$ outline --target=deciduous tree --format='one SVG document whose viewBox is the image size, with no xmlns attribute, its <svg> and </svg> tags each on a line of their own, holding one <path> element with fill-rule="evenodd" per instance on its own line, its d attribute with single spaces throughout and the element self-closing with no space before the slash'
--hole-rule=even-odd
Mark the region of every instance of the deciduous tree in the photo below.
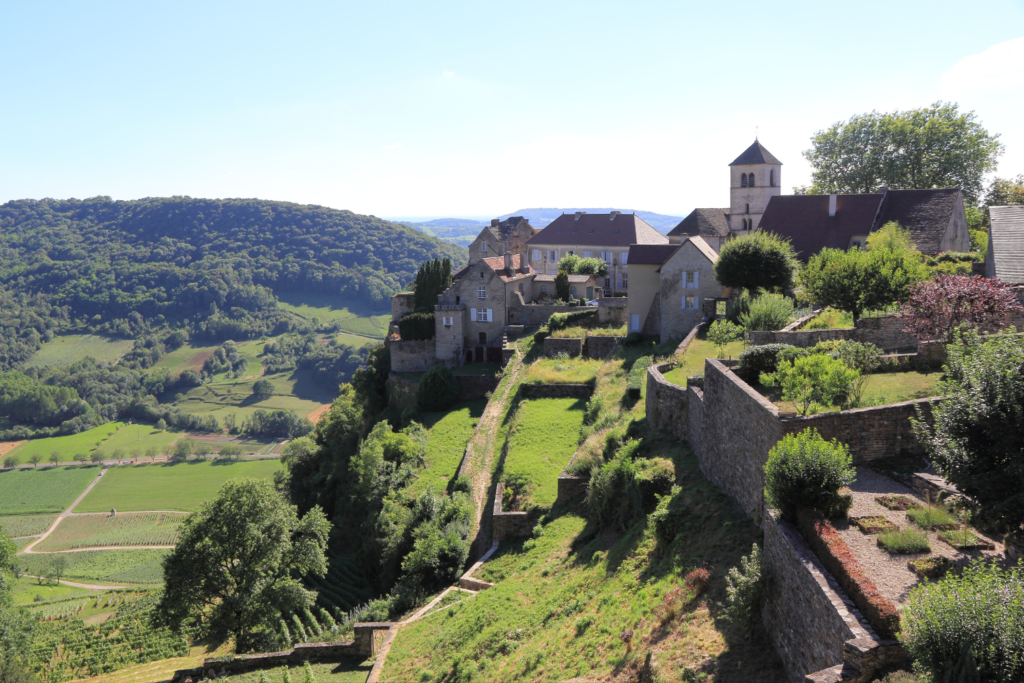
<svg viewBox="0 0 1024 683">
<path fill-rule="evenodd" d="M 897 314 L 906 322 L 905 331 L 912 333 L 921 340 L 934 340 L 951 341 L 955 330 L 962 324 L 973 326 L 985 325 L 997 328 L 1006 327 L 1009 314 L 1024 310 L 1018 302 L 1011 287 L 1006 283 L 977 276 L 938 275 L 934 280 L 922 282 L 913 288 L 908 299 Z"/>
<path fill-rule="evenodd" d="M 817 304 L 851 312 L 855 322 L 865 310 L 885 307 L 909 295 L 910 289 L 919 279 L 922 273 L 919 257 L 912 252 L 903 252 L 880 248 L 865 252 L 858 249 L 846 251 L 826 248 L 812 257 L 800 275 L 800 281 L 809 297 Z"/>
<path fill-rule="evenodd" d="M 761 290 L 777 292 L 791 288 L 797 268 L 796 256 L 788 240 L 782 238 L 775 234 L 759 230 L 750 234 L 741 236 L 725 243 L 722 247 L 714 267 L 715 278 L 721 285 L 735 289 L 745 289 L 752 293 Z"/>
</svg>

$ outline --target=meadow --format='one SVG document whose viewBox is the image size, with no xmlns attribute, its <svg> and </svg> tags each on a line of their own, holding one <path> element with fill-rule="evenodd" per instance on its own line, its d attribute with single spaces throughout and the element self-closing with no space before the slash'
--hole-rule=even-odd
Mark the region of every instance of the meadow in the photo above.
<svg viewBox="0 0 1024 683">
<path fill-rule="evenodd" d="M 54 366 L 65 367 L 88 357 L 101 361 L 115 362 L 133 347 L 133 340 L 116 339 L 90 334 L 57 335 L 50 341 L 45 343 L 33 356 L 28 365 L 32 367 Z"/>
<path fill-rule="evenodd" d="M 102 444 L 102 450 L 105 458 L 143 458 L 150 449 L 155 449 L 156 453 L 161 454 L 166 447 L 185 434 L 172 430 L 159 430 L 151 425 L 138 423 L 122 426 L 123 427 Z"/>
<path fill-rule="evenodd" d="M 186 344 L 166 354 L 153 366 L 154 370 L 160 369 L 165 370 L 172 374 L 177 374 L 188 369 L 200 371 L 206 359 L 210 357 L 221 344 L 201 345 Z M 266 340 L 243 340 L 234 343 L 241 357 L 246 358 L 247 364 L 246 375 L 258 375 L 262 364 L 261 357 Z"/>
<path fill-rule="evenodd" d="M 519 510 L 534 507 L 546 508 L 554 504 L 557 496 L 557 478 L 577 449 L 586 401 L 574 398 L 545 398 L 521 401 L 514 417 L 507 441 L 502 480 L 506 482 L 522 482 L 513 486 L 519 499 Z"/>
<path fill-rule="evenodd" d="M 104 512 L 114 509 L 118 511 L 189 511 L 204 501 L 213 497 L 224 483 L 230 479 L 244 477 L 269 479 L 282 467 L 278 459 L 232 461 L 220 460 L 192 460 L 187 462 L 126 465 L 111 468 L 76 508 L 74 512 Z"/>
<path fill-rule="evenodd" d="M 49 537 L 32 549 L 37 552 L 53 552 L 92 547 L 155 545 L 174 545 L 177 541 L 180 523 L 185 519 L 185 513 L 120 513 L 115 516 L 105 514 L 65 517 Z"/>
<path fill-rule="evenodd" d="M 44 467 L 36 469 L 20 469 L 0 471 L 0 515 L 21 515 L 63 512 L 100 472 L 97 466 L 77 466 L 75 467 Z"/>
<path fill-rule="evenodd" d="M 13 450 L 10 455 L 17 457 L 22 464 L 27 464 L 33 455 L 39 455 L 42 463 L 48 463 L 52 453 L 58 453 L 62 462 L 70 462 L 75 455 L 83 455 L 87 457 L 120 429 L 125 424 L 121 422 L 111 422 L 77 434 L 28 440 Z"/>
<path fill-rule="evenodd" d="M 562 328 L 551 333 L 552 338 L 581 338 L 591 336 L 600 336 L 625 337 L 627 333 L 626 324 L 618 326 L 599 326 L 589 327 L 577 326 Z"/>
<path fill-rule="evenodd" d="M 56 518 L 56 515 L 50 514 L 42 515 L 23 515 L 0 517 L 0 528 L 8 535 L 13 538 L 36 535 L 44 533 Z"/>
<path fill-rule="evenodd" d="M 338 324 L 341 331 L 351 334 L 376 339 L 383 339 L 386 335 L 391 316 L 390 310 L 367 311 L 368 314 L 359 315 L 349 310 L 340 296 L 305 292 L 274 292 L 278 299 L 278 307 L 308 321 L 318 318 L 322 325 Z"/>
<path fill-rule="evenodd" d="M 258 410 L 290 410 L 301 417 L 305 417 L 323 405 L 332 401 L 334 396 L 312 384 L 306 371 L 297 371 L 263 376 L 274 385 L 275 395 L 257 401 L 251 391 L 256 378 L 242 379 L 233 379 L 225 375 L 216 376 L 213 381 L 191 389 L 187 392 L 170 397 L 170 401 L 179 408 L 192 413 L 212 414 L 222 421 L 229 414 L 234 414 L 238 425 L 248 416 Z"/>
<path fill-rule="evenodd" d="M 85 597 L 91 592 L 79 588 L 55 583 L 48 580 L 23 576 L 15 580 L 13 588 L 13 599 L 15 604 L 21 604 L 38 602 L 37 597 L 47 600 L 54 598 Z"/>
<path fill-rule="evenodd" d="M 159 584 L 163 582 L 162 560 L 170 550 L 164 549 L 132 549 L 128 550 L 100 550 L 60 553 L 69 561 L 63 578 L 70 580 L 94 581 L 113 584 L 129 583 L 134 584 Z M 18 562 L 24 574 L 33 575 L 44 575 L 47 571 L 47 565 L 52 554 L 23 554 L 18 556 Z"/>
<path fill-rule="evenodd" d="M 422 422 L 430 431 L 425 460 L 425 467 L 417 472 L 417 478 L 406 490 L 408 495 L 414 498 L 430 486 L 438 493 L 446 490 L 449 483 L 455 476 L 461 462 L 467 445 L 487 403 L 483 398 L 459 403 L 446 413 L 424 413 Z"/>
<path fill-rule="evenodd" d="M 535 362 L 530 366 L 524 382 L 544 384 L 557 383 L 593 383 L 596 379 L 598 371 L 602 364 L 600 360 L 587 359 L 580 357 L 557 356 L 550 358 L 543 358 Z"/>
<path fill-rule="evenodd" d="M 943 375 L 939 372 L 909 371 L 905 372 L 879 373 L 867 375 L 862 397 L 858 407 L 867 407 L 885 405 L 935 396 L 939 393 L 939 383 Z M 800 411 L 799 407 L 793 403 L 781 401 L 781 391 L 778 387 L 768 388 L 758 385 L 756 389 L 766 396 L 783 411 Z M 843 405 L 821 406 L 816 404 L 811 410 L 817 412 L 836 412 L 844 409 Z"/>
<path fill-rule="evenodd" d="M 314 663 L 310 665 L 314 680 L 310 683 L 365 683 L 373 664 L 372 660 L 361 662 L 356 658 L 350 657 L 338 662 L 326 663 Z M 287 683 L 287 681 L 306 682 L 304 667 L 300 665 L 293 665 L 287 668 L 290 678 L 284 679 L 286 667 L 273 668 L 264 670 L 257 674 L 241 674 L 223 677 L 219 680 L 231 683 L 252 683 L 265 680 L 269 683 Z"/>
</svg>

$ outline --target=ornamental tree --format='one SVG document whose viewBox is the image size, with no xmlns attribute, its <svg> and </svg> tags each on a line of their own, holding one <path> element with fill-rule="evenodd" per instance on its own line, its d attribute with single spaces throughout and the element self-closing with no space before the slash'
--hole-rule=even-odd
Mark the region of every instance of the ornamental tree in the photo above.
<svg viewBox="0 0 1024 683">
<path fill-rule="evenodd" d="M 313 605 L 315 594 L 303 588 L 300 577 L 310 574 L 324 577 L 327 567 L 325 553 L 330 524 L 319 507 L 315 506 L 299 520 L 296 507 L 287 503 L 270 482 L 250 479 L 237 479 L 225 483 L 215 498 L 203 504 L 182 522 L 180 541 L 164 561 L 165 590 L 153 616 L 158 623 L 178 630 L 186 623 L 196 624 L 201 635 L 235 636 L 238 652 L 276 646 L 276 627 L 282 614 L 298 612 Z"/>
<path fill-rule="evenodd" d="M 566 254 L 558 263 L 558 271 L 570 274 L 586 274 L 604 277 L 608 274 L 607 264 L 603 259 L 594 257 L 583 257 L 573 254 Z"/>
<path fill-rule="evenodd" d="M 920 261 L 916 251 L 882 248 L 865 251 L 854 249 L 847 251 L 826 248 L 811 258 L 800 276 L 800 281 L 809 297 L 816 303 L 850 312 L 856 322 L 865 310 L 884 307 L 908 296 L 912 287 L 922 276 Z"/>
<path fill-rule="evenodd" d="M 805 416 L 813 405 L 831 406 L 846 401 L 860 376 L 859 371 L 850 368 L 843 362 L 823 354 L 816 354 L 796 358 L 791 362 L 781 362 L 774 373 L 762 373 L 760 380 L 764 386 L 772 387 L 779 386 L 782 390 L 782 400 L 794 403 Z"/>
<path fill-rule="evenodd" d="M 956 343 L 948 345 L 947 378 L 942 385 L 944 400 L 932 406 L 933 427 L 922 418 L 913 421 L 915 433 L 928 452 L 937 470 L 976 506 L 975 518 L 1017 535 L 1024 541 L 1024 395 L 1024 339 L 1007 331 L 988 337 L 984 343 L 976 330 L 965 328 L 953 334 Z"/>
<path fill-rule="evenodd" d="M 1009 285 L 1000 281 L 976 276 L 938 275 L 934 280 L 922 282 L 912 288 L 908 299 L 897 314 L 906 322 L 905 331 L 914 334 L 920 340 L 938 339 L 947 342 L 952 340 L 954 331 L 963 324 L 973 327 L 983 325 L 1001 328 L 1006 327 L 1009 314 L 1024 310 Z"/>
<path fill-rule="evenodd" d="M 735 289 L 745 289 L 751 292 L 760 290 L 775 291 L 783 291 L 792 288 L 797 267 L 796 256 L 788 240 L 775 234 L 759 230 L 726 242 L 722 247 L 714 267 L 715 278 L 723 286 Z"/>
</svg>

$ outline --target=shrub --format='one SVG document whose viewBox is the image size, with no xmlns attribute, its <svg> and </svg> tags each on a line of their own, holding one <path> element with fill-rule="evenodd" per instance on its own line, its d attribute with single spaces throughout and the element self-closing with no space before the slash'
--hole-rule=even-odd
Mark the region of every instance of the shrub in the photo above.
<svg viewBox="0 0 1024 683">
<path fill-rule="evenodd" d="M 739 364 L 736 372 L 747 382 L 753 384 L 760 381 L 760 376 L 764 373 L 773 373 L 777 370 L 780 352 L 786 349 L 795 348 L 787 344 L 768 344 L 759 346 L 752 346 L 742 351 L 739 356 Z"/>
<path fill-rule="evenodd" d="M 461 389 L 451 369 L 443 365 L 437 365 L 432 368 L 421 377 L 417 391 L 417 404 L 420 409 L 427 412 L 445 411 L 451 408 L 458 399 Z"/>
<path fill-rule="evenodd" d="M 630 347 L 640 345 L 643 341 L 644 337 L 638 332 L 630 332 L 623 340 L 623 345 Z"/>
<path fill-rule="evenodd" d="M 961 575 L 951 574 L 934 583 L 923 583 L 911 590 L 903 612 L 903 631 L 901 639 L 919 668 L 930 671 L 937 681 L 948 680 L 949 673 L 955 673 L 959 663 L 967 659 L 966 654 L 973 658 L 979 680 L 1005 683 L 1024 680 L 1024 581 L 1024 561 L 1006 569 L 1000 568 L 996 562 L 977 561 L 968 566 Z"/>
<path fill-rule="evenodd" d="M 710 574 L 708 570 L 704 568 L 698 568 L 688 573 L 685 578 L 686 583 L 694 593 L 697 596 L 704 594 L 710 589 Z"/>
<path fill-rule="evenodd" d="M 802 508 L 797 517 L 798 527 L 817 556 L 854 602 L 878 634 L 884 638 L 894 638 L 900 624 L 900 614 L 895 604 L 883 596 L 857 560 L 852 551 L 832 525 L 815 511 Z"/>
<path fill-rule="evenodd" d="M 911 529 L 898 530 L 883 531 L 878 538 L 878 545 L 895 554 L 908 554 L 926 552 L 930 550 L 927 535 L 923 532 Z"/>
<path fill-rule="evenodd" d="M 718 356 L 721 357 L 727 344 L 743 339 L 744 329 L 727 320 L 717 321 L 713 322 L 708 330 L 707 339 L 718 348 Z"/>
<path fill-rule="evenodd" d="M 550 316 L 548 320 L 548 330 L 552 332 L 575 325 L 580 325 L 588 323 L 597 317 L 597 309 L 583 311 L 556 313 Z"/>
<path fill-rule="evenodd" d="M 556 296 L 563 301 L 568 301 L 571 297 L 568 273 L 560 270 L 555 277 L 555 282 Z"/>
<path fill-rule="evenodd" d="M 764 467 L 766 496 L 769 506 L 779 509 L 787 519 L 792 519 L 799 507 L 809 507 L 820 512 L 827 512 L 837 504 L 839 489 L 852 483 L 856 477 L 848 447 L 837 440 L 827 441 L 815 430 L 807 429 L 800 433 L 787 435 L 772 448 Z"/>
<path fill-rule="evenodd" d="M 793 300 L 781 294 L 775 294 L 769 293 L 758 296 L 749 302 L 747 311 L 739 316 L 739 322 L 748 331 L 774 331 L 779 330 L 788 325 L 795 311 Z"/>
<path fill-rule="evenodd" d="M 850 340 L 833 340 L 816 344 L 814 348 L 815 352 L 825 353 L 834 359 L 841 361 L 850 368 L 859 372 L 860 376 L 852 383 L 850 393 L 850 403 L 855 406 L 861 403 L 868 374 L 876 371 L 880 365 L 881 349 L 871 343 L 862 343 Z"/>
<path fill-rule="evenodd" d="M 780 291 L 792 288 L 797 261 L 789 241 L 774 234 L 759 230 L 726 242 L 722 247 L 714 267 L 715 279 L 724 286 L 736 289 L 745 289 L 751 292 L 762 290 Z"/>
<path fill-rule="evenodd" d="M 827 406 L 843 402 L 849 397 L 860 375 L 858 371 L 849 368 L 842 362 L 821 354 L 816 354 L 795 359 L 792 363 L 781 362 L 776 372 L 762 374 L 761 383 L 767 387 L 779 386 L 782 390 L 782 400 L 795 403 L 802 415 L 806 415 L 814 403 Z"/>
<path fill-rule="evenodd" d="M 907 323 L 905 330 L 912 333 L 922 340 L 939 339 L 946 342 L 952 341 L 954 332 L 962 323 L 973 327 L 985 324 L 1000 328 L 1008 326 L 1008 314 L 1022 311 L 1011 286 L 998 280 L 982 278 L 978 276 L 939 275 L 932 280 L 921 282 L 911 289 L 909 297 L 899 311 L 897 315 Z"/>
<path fill-rule="evenodd" d="M 635 361 L 627 377 L 627 396 L 632 399 L 639 399 L 641 395 L 643 387 L 646 381 L 647 370 L 653 362 L 653 357 L 649 356 L 644 356 Z"/>
<path fill-rule="evenodd" d="M 670 462 L 661 458 L 633 460 L 640 445 L 640 440 L 630 440 L 592 477 L 588 487 L 587 504 L 591 519 L 601 528 L 617 528 L 623 531 L 650 512 L 657 503 L 657 496 L 670 493 L 674 478 L 674 468 Z"/>
<path fill-rule="evenodd" d="M 402 341 L 430 340 L 435 338 L 435 313 L 410 313 L 399 320 L 399 333 Z"/>
<path fill-rule="evenodd" d="M 726 617 L 737 626 L 753 630 L 760 607 L 760 600 L 763 588 L 761 552 L 759 545 L 754 544 L 749 555 L 742 557 L 740 567 L 731 568 L 726 577 Z"/>
</svg>

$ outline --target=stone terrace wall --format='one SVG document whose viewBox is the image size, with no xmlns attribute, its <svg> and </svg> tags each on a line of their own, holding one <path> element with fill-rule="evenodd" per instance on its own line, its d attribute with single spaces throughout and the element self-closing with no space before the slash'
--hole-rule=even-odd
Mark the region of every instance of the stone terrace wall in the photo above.
<svg viewBox="0 0 1024 683">
<path fill-rule="evenodd" d="M 669 362 L 649 366 L 647 374 L 646 401 L 646 416 L 650 425 L 657 429 L 664 429 L 679 438 L 685 438 L 690 434 L 689 423 L 687 389 L 669 382 L 664 378 L 663 373 L 674 367 L 675 363 Z"/>
<path fill-rule="evenodd" d="M 620 339 L 619 337 L 601 336 L 587 336 L 585 345 L 587 357 L 593 359 L 603 359 L 611 354 Z"/>
<path fill-rule="evenodd" d="M 594 386 L 589 384 L 524 384 L 520 385 L 519 390 L 520 396 L 527 399 L 542 398 L 589 398 L 594 390 Z"/>
<path fill-rule="evenodd" d="M 504 484 L 499 482 L 496 487 L 492 519 L 492 540 L 499 541 L 514 538 L 525 538 L 530 536 L 541 515 L 540 509 L 534 509 L 529 512 L 509 511 L 502 511 Z"/>
<path fill-rule="evenodd" d="M 730 496 L 737 500 L 749 515 L 756 518 L 763 517 L 763 469 L 769 449 L 783 436 L 777 408 L 716 359 L 706 360 L 703 388 L 703 405 L 699 448 L 695 450 L 702 471 L 708 479 L 722 487 Z"/>
<path fill-rule="evenodd" d="M 500 377 L 493 375 L 456 375 L 455 378 L 460 387 L 460 400 L 467 400 L 484 397 L 487 392 L 491 392 L 496 388 L 500 381 Z"/>
<path fill-rule="evenodd" d="M 918 341 L 914 335 L 902 331 L 905 322 L 893 316 L 862 318 L 857 321 L 854 328 L 821 330 L 769 331 L 757 331 L 749 333 L 751 344 L 756 346 L 772 343 L 784 343 L 804 348 L 813 346 L 821 341 L 840 339 L 850 339 L 864 343 L 871 343 L 884 350 L 893 350 L 918 347 Z"/>
<path fill-rule="evenodd" d="M 598 319 L 600 323 L 604 323 L 620 325 L 625 324 L 627 320 L 627 305 L 628 299 L 625 297 L 605 297 L 598 300 Z"/>
<path fill-rule="evenodd" d="M 552 315 L 556 313 L 581 311 L 581 308 L 577 306 L 537 304 L 528 304 L 521 306 L 513 306 L 511 309 L 514 320 L 510 321 L 517 325 L 529 326 L 544 325 Z"/>
<path fill-rule="evenodd" d="M 417 341 L 391 341 L 389 345 L 391 360 L 391 370 L 398 372 L 416 372 L 428 370 L 436 363 L 435 352 L 435 340 L 419 340 Z"/>
<path fill-rule="evenodd" d="M 925 451 L 913 433 L 910 418 L 915 417 L 919 408 L 927 422 L 931 424 L 931 406 L 940 399 L 930 398 L 887 405 L 785 419 L 781 420 L 783 434 L 794 434 L 813 427 L 826 439 L 836 439 L 848 445 L 855 465 L 865 465 L 898 455 L 924 455 Z"/>
<path fill-rule="evenodd" d="M 581 356 L 583 352 L 584 338 L 559 338 L 545 337 L 543 347 L 545 356 L 555 356 L 561 353 L 565 353 L 573 357 Z"/>
</svg>

